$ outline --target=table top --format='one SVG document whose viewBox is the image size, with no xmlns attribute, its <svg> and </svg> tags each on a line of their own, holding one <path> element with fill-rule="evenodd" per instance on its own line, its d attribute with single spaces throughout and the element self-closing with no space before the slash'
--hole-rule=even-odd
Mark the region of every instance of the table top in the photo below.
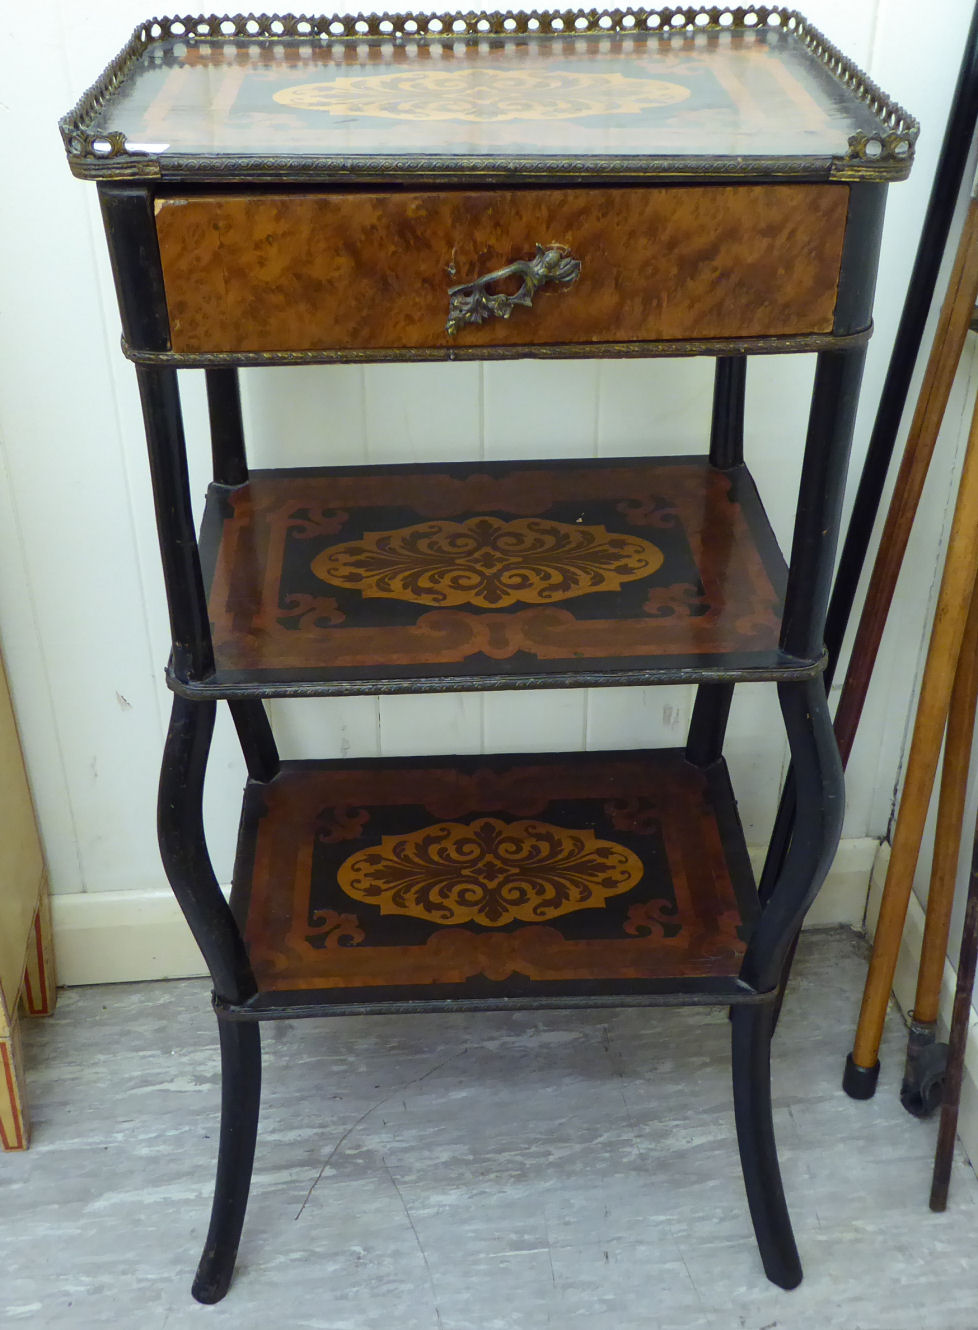
<svg viewBox="0 0 978 1330">
<path fill-rule="evenodd" d="M 163 179 L 370 179 L 407 172 L 440 180 L 486 174 L 713 178 L 896 179 L 908 174 L 917 128 L 915 122 L 794 12 L 760 6 L 734 15 L 714 10 L 616 11 L 612 14 L 431 15 L 318 18 L 159 19 L 146 22 L 61 124 L 72 170 L 85 178 L 151 176 Z"/>
</svg>

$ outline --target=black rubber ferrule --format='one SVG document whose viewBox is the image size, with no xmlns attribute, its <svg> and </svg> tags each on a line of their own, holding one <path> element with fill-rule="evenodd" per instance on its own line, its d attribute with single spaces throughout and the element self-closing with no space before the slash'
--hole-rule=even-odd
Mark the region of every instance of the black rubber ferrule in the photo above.
<svg viewBox="0 0 978 1330">
<path fill-rule="evenodd" d="M 876 1091 L 880 1068 L 880 1063 L 878 1059 L 871 1068 L 863 1068 L 855 1063 L 851 1053 L 847 1055 L 842 1087 L 848 1097 L 859 1100 L 866 1100 L 872 1098 Z"/>
</svg>

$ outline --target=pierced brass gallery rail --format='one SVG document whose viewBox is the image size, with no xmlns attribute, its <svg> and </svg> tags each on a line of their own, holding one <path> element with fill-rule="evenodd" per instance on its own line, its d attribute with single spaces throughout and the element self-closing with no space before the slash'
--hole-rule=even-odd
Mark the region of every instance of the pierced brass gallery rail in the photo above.
<svg viewBox="0 0 978 1330">
<path fill-rule="evenodd" d="M 580 274 L 581 262 L 571 256 L 566 246 L 556 244 L 545 247 L 537 243 L 535 257 L 530 260 L 520 260 L 472 282 L 449 288 L 449 315 L 446 325 L 446 332 L 453 337 L 463 326 L 480 324 L 492 317 L 509 318 L 516 306 L 532 306 L 533 296 L 540 287 L 549 282 L 573 283 Z M 490 285 L 516 275 L 523 279 L 521 287 L 515 294 L 493 293 L 487 289 Z"/>
</svg>

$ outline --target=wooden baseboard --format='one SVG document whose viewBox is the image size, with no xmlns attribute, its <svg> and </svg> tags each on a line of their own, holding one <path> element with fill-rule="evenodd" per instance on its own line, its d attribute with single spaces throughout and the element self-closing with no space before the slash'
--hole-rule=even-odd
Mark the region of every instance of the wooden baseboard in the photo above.
<svg viewBox="0 0 978 1330">
<path fill-rule="evenodd" d="M 915 999 L 918 966 L 925 921 L 925 910 L 916 896 L 911 895 L 893 986 L 893 996 L 903 1015 L 908 1018 Z M 958 1126 L 958 1134 L 972 1164 L 978 1160 L 978 1014 L 972 1009 L 966 1052 Z M 890 845 L 885 843 L 880 846 L 871 876 L 866 919 L 866 928 L 870 939 L 874 936 L 890 854 Z M 945 959 L 940 1000 L 939 1039 L 947 1039 L 956 981 L 956 970 L 950 959 Z"/>
<path fill-rule="evenodd" d="M 53 896 L 52 908 L 59 981 L 66 986 L 202 976 L 205 972 L 191 934 L 170 892 L 164 891 L 98 892 Z M 839 924 L 862 925 L 869 879 L 879 842 L 869 839 L 843 840 L 832 869 L 808 918 L 808 926 Z M 756 873 L 763 860 L 763 849 L 750 851 Z"/>
</svg>

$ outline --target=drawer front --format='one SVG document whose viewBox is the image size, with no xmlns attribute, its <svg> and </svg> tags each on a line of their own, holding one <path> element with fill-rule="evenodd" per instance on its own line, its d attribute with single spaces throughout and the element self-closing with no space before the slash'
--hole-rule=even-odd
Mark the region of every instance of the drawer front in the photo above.
<svg viewBox="0 0 978 1330">
<path fill-rule="evenodd" d="M 476 347 L 785 336 L 832 331 L 848 204 L 848 186 L 832 184 L 291 194 L 262 192 L 158 199 L 156 213 L 173 351 L 185 353 Z M 576 281 L 548 280 L 531 292 L 532 302 L 448 334 L 449 290 L 535 257 L 538 247 L 562 246 L 581 265 Z M 515 295 L 525 284 L 518 272 L 489 285 L 487 294 Z"/>
</svg>

